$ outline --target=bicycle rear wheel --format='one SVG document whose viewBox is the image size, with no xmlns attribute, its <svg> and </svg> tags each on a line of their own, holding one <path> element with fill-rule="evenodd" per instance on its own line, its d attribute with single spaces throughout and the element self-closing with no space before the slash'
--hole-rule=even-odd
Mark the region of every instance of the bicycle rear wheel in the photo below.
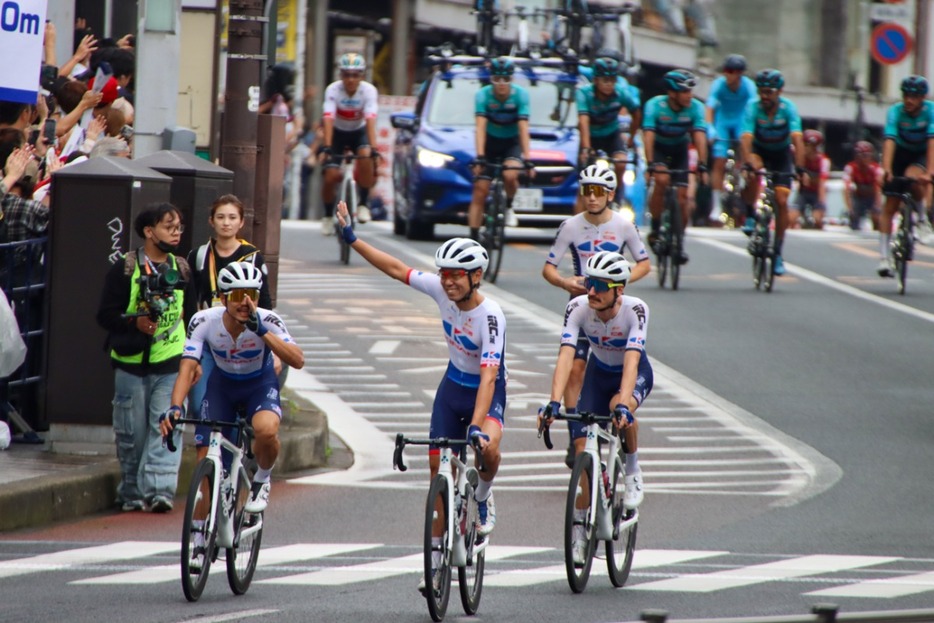
<svg viewBox="0 0 934 623">
<path fill-rule="evenodd" d="M 485 217 L 485 228 L 481 238 L 481 243 L 487 251 L 489 258 L 489 265 L 483 276 L 489 283 L 495 283 L 501 266 L 505 234 L 505 221 L 506 199 L 505 190 L 501 178 L 493 181 L 490 193 L 491 197 Z"/>
<path fill-rule="evenodd" d="M 567 578 L 571 589 L 574 593 L 580 593 L 584 591 L 588 582 L 592 566 L 595 547 L 596 532 L 590 518 L 589 497 L 587 509 L 576 509 L 578 496 L 583 490 L 582 482 L 586 482 L 588 486 L 593 482 L 593 464 L 592 455 L 585 453 L 580 453 L 576 460 L 569 485 L 566 508 L 564 542 Z M 582 527 L 585 541 L 583 561 L 580 566 L 576 565 L 574 560 L 575 536 L 575 526 Z M 579 520 L 575 518 L 575 510 L 583 510 L 585 515 L 583 519 Z"/>
<path fill-rule="evenodd" d="M 233 593 L 239 595 L 245 594 L 250 586 L 255 570 L 262 540 L 263 520 L 263 513 L 255 514 L 245 512 L 244 507 L 249 499 L 251 492 L 251 482 L 245 470 L 241 470 L 234 495 L 233 521 L 234 529 L 234 547 L 226 549 L 226 559 L 228 583 Z"/>
<path fill-rule="evenodd" d="M 447 480 L 438 474 L 432 482 L 427 499 L 424 534 L 424 557 L 425 595 L 430 615 L 433 621 L 440 622 L 444 618 L 449 600 L 452 576 L 451 569 L 451 553 L 448 549 L 447 520 L 449 509 Z M 433 525 L 437 520 L 443 527 L 440 545 L 433 545 Z M 436 567 L 433 561 L 435 551 L 440 553 L 440 562 Z"/>
<path fill-rule="evenodd" d="M 635 515 L 636 510 L 628 510 L 624 508 L 623 463 L 617 454 L 615 458 L 615 478 L 612 484 L 611 508 L 614 530 L 613 539 L 606 542 L 606 558 L 609 576 L 613 586 L 618 588 L 623 586 L 627 580 L 631 569 L 635 548 L 638 523 L 634 523 L 624 529 L 620 529 L 621 524 Z"/>
<path fill-rule="evenodd" d="M 775 274 L 775 252 L 774 245 L 770 244 L 763 259 L 764 269 L 764 288 L 765 292 L 770 293 L 773 287 Z"/>
<path fill-rule="evenodd" d="M 462 500 L 462 511 L 459 518 L 461 534 L 465 541 L 465 546 L 467 553 L 467 566 L 458 567 L 458 578 L 460 595 L 463 608 L 467 615 L 475 615 L 478 609 L 482 592 L 483 578 L 485 563 L 485 548 L 475 555 L 474 551 L 477 545 L 477 532 L 478 512 L 477 503 L 474 497 L 474 487 L 472 483 L 479 477 L 475 469 L 467 472 L 468 482 Z"/>
<path fill-rule="evenodd" d="M 351 178 L 342 182 L 339 200 L 345 202 L 347 206 L 350 223 L 351 228 L 355 228 L 356 220 L 357 198 L 357 191 L 356 184 Z M 344 240 L 341 234 L 339 225 L 335 220 L 335 227 L 339 230 L 335 233 L 339 244 L 339 257 L 341 262 L 346 265 L 349 263 L 351 247 Z"/>
<path fill-rule="evenodd" d="M 217 500 L 213 497 L 214 473 L 214 463 L 206 458 L 197 464 L 189 488 L 183 522 L 183 530 L 181 544 L 181 577 L 183 590 L 187 600 L 193 602 L 200 598 L 208 577 L 211 563 L 215 556 L 216 527 L 209 531 L 207 526 L 211 510 L 217 505 Z"/>
</svg>

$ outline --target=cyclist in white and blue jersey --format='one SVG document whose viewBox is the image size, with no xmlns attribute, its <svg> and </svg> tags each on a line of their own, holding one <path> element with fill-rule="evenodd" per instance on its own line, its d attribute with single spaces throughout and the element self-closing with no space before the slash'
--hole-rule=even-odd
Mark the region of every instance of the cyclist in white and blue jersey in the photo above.
<svg viewBox="0 0 934 623">
<path fill-rule="evenodd" d="M 766 69 L 757 73 L 755 81 L 759 97 L 747 105 L 741 140 L 745 162 L 753 170 L 746 172 L 746 186 L 743 192 L 748 217 L 742 231 L 750 235 L 754 226 L 753 207 L 759 195 L 760 182 L 755 172 L 762 168 L 780 173 L 774 178 L 776 204 L 774 273 L 782 276 L 785 272 L 782 253 L 784 233 L 789 225 L 788 202 L 794 172 L 803 173 L 805 154 L 801 119 L 795 105 L 781 94 L 784 84 L 783 73 L 774 69 Z"/>
<path fill-rule="evenodd" d="M 484 537 L 492 532 L 497 520 L 491 487 L 500 463 L 500 444 L 504 423 L 507 372 L 505 362 L 506 324 L 500 305 L 478 292 L 489 260 L 486 250 L 479 243 L 468 238 L 452 238 L 440 246 L 434 255 L 438 273 L 426 273 L 410 267 L 397 258 L 359 239 L 348 224 L 346 206 L 342 202 L 337 209 L 344 239 L 366 261 L 389 276 L 433 298 L 439 307 L 444 336 L 450 356 L 448 367 L 436 393 L 431 414 L 430 437 L 435 438 L 468 439 L 481 448 L 485 469 L 481 474 L 475 494 L 478 505 L 478 533 Z M 429 446 L 429 463 L 432 480 L 437 473 L 440 463 L 440 448 Z"/>
<path fill-rule="evenodd" d="M 885 183 L 883 190 L 887 194 L 882 211 L 879 246 L 881 259 L 877 274 L 883 277 L 894 277 L 894 271 L 890 249 L 892 220 L 900 201 L 897 193 L 905 192 L 906 188 L 893 182 L 892 177 L 909 177 L 921 180 L 932 180 L 929 168 L 934 162 L 934 102 L 924 100 L 929 90 L 928 82 L 923 76 L 911 75 L 901 82 L 902 101 L 895 104 L 888 111 L 884 135 L 882 161 Z M 911 184 L 910 191 L 919 204 L 923 201 L 925 188 L 919 184 Z"/>
<path fill-rule="evenodd" d="M 689 170 L 689 145 L 692 141 L 698 153 L 698 163 L 706 163 L 707 157 L 706 125 L 703 104 L 692 95 L 697 81 L 691 72 L 681 69 L 669 71 L 664 78 L 667 94 L 654 97 L 646 103 L 643 121 L 643 138 L 646 160 L 651 168 L 662 165 L 668 169 Z M 689 206 L 687 198 L 687 172 L 672 176 L 663 171 L 656 170 L 653 175 L 654 183 L 649 205 L 651 216 L 651 230 L 648 236 L 649 245 L 658 253 L 656 246 L 664 206 L 664 196 L 669 184 L 674 183 L 678 188 L 678 199 L 682 212 L 682 227 L 689 222 Z M 701 178 L 698 183 L 706 182 L 706 165 L 700 164 L 697 168 Z M 681 256 L 675 260 L 682 264 L 688 263 L 688 256 L 682 247 Z"/>
<path fill-rule="evenodd" d="M 200 408 L 201 418 L 209 420 L 233 421 L 238 406 L 243 408 L 255 435 L 253 449 L 258 466 L 251 489 L 251 495 L 244 508 L 249 513 L 261 513 L 268 505 L 271 472 L 279 452 L 278 432 L 281 416 L 278 381 L 273 364 L 273 354 L 290 367 L 302 369 L 305 357 L 300 347 L 294 342 L 281 318 L 275 312 L 256 307 L 264 277 L 259 268 L 248 262 L 233 262 L 218 273 L 218 287 L 223 306 L 206 309 L 195 314 L 189 324 L 179 372 L 172 393 L 172 405 L 160 419 L 160 426 L 163 437 L 171 432 L 175 421 L 184 414 L 185 399 L 200 375 L 200 362 L 202 355 L 213 357 L 216 367 L 211 373 Z M 195 438 L 199 460 L 206 456 L 210 430 L 208 426 L 197 426 Z"/>
<path fill-rule="evenodd" d="M 587 293 L 571 300 L 566 309 L 559 353 L 553 376 L 549 403 L 540 412 L 539 418 L 549 419 L 560 410 L 560 401 L 566 394 L 580 334 L 585 334 L 591 348 L 578 404 L 578 410 L 606 416 L 612 413 L 616 416 L 616 427 L 622 429 L 626 444 L 624 505 L 629 509 L 637 508 L 643 500 L 643 482 L 638 460 L 638 423 L 633 414 L 644 402 L 654 385 L 654 374 L 646 352 L 646 341 L 649 316 L 648 306 L 641 299 L 625 295 L 625 287 L 630 278 L 629 264 L 623 256 L 615 252 L 603 251 L 589 257 L 584 271 Z M 585 428 L 580 422 L 569 422 L 569 432 L 578 453 L 583 451 L 586 443 Z M 578 546 L 587 544 L 578 542 L 575 538 L 575 563 L 581 560 Z"/>
<path fill-rule="evenodd" d="M 727 152 L 733 142 L 738 142 L 741 136 L 745 110 L 749 102 L 756 98 L 756 89 L 754 81 L 745 75 L 747 64 L 743 55 L 731 54 L 724 61 L 722 67 L 723 75 L 713 80 L 706 103 L 706 118 L 708 125 L 708 138 L 711 143 L 711 155 L 713 159 L 711 175 L 712 198 L 710 220 L 718 219 L 721 212 L 720 198 L 724 176 Z M 739 151 L 737 147 L 735 156 L 739 158 Z"/>
</svg>

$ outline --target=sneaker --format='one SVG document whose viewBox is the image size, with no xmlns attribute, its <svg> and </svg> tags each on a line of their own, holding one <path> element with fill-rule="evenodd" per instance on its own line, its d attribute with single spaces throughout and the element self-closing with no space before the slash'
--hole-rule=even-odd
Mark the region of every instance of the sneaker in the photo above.
<svg viewBox="0 0 934 623">
<path fill-rule="evenodd" d="M 934 242 L 934 229 L 931 224 L 927 219 L 925 219 L 918 222 L 915 226 L 915 239 L 921 244 L 928 246 L 932 245 Z"/>
<path fill-rule="evenodd" d="M 205 540 L 203 532 L 197 531 L 193 535 L 191 546 L 189 565 L 190 570 L 200 574 L 205 556 Z"/>
<path fill-rule="evenodd" d="M 519 222 L 517 216 L 512 208 L 507 208 L 505 215 L 505 227 L 519 227 Z"/>
<path fill-rule="evenodd" d="M 493 532 L 496 521 L 496 515 L 495 504 L 492 491 L 486 501 L 478 501 L 478 534 L 481 536 L 486 536 Z"/>
<path fill-rule="evenodd" d="M 334 221 L 333 217 L 326 217 L 321 218 L 321 233 L 326 236 L 334 235 Z"/>
<path fill-rule="evenodd" d="M 774 259 L 773 273 L 777 276 L 781 276 L 785 274 L 785 269 L 783 259 L 781 255 L 776 255 Z"/>
<path fill-rule="evenodd" d="M 262 512 L 267 508 L 271 486 L 271 482 L 253 482 L 251 489 L 251 496 L 244 508 L 244 512 L 257 514 Z"/>
<path fill-rule="evenodd" d="M 742 227 L 742 232 L 748 236 L 751 235 L 754 230 L 756 222 L 754 217 L 746 217 L 746 221 Z"/>
<path fill-rule="evenodd" d="M 680 256 L 677 262 L 681 265 L 687 264 L 689 262 L 689 258 L 688 254 L 684 251 L 683 250 L 680 252 Z"/>
<path fill-rule="evenodd" d="M 894 268 L 892 263 L 890 259 L 886 258 L 886 259 L 881 260 L 877 270 L 878 276 L 885 278 L 889 278 L 894 277 Z"/>
<path fill-rule="evenodd" d="M 580 525 L 574 525 L 572 529 L 573 533 L 572 559 L 575 567 L 581 568 L 586 564 L 587 544 L 585 536 L 584 526 Z"/>
<path fill-rule="evenodd" d="M 173 509 L 173 502 L 165 496 L 157 495 L 152 500 L 150 507 L 151 512 L 156 513 L 167 513 Z"/>
<path fill-rule="evenodd" d="M 125 512 L 139 511 L 143 511 L 145 507 L 143 500 L 127 500 L 122 503 L 121 510 Z"/>
<path fill-rule="evenodd" d="M 638 508 L 641 504 L 644 497 L 641 471 L 625 476 L 624 480 L 625 484 L 624 501 L 625 508 L 630 510 Z"/>
<path fill-rule="evenodd" d="M 371 213 L 369 209 L 366 205 L 359 205 L 356 211 L 357 221 L 362 224 L 368 222 L 372 219 Z"/>
</svg>

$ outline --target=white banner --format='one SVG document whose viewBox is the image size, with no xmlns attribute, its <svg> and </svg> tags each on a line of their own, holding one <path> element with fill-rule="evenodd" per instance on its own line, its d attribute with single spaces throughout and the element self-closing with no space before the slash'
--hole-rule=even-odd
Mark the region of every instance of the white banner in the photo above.
<svg viewBox="0 0 934 623">
<path fill-rule="evenodd" d="M 392 211 L 394 195 L 393 184 L 393 166 L 394 144 L 396 133 L 390 122 L 390 115 L 399 112 L 410 112 L 414 110 L 417 99 L 415 96 L 401 96 L 379 95 L 379 110 L 377 120 L 377 144 L 376 149 L 381 157 L 378 166 L 378 178 L 372 193 L 381 197 L 389 215 L 392 215 Z"/>
<path fill-rule="evenodd" d="M 5 59 L 0 65 L 0 100 L 31 104 L 36 104 L 39 85 L 46 17 L 47 0 L 1 0 L 0 5 L 0 59 Z"/>
</svg>

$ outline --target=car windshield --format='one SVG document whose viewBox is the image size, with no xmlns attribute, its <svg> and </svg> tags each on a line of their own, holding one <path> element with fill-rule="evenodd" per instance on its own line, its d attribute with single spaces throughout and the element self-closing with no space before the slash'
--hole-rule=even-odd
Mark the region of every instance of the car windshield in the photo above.
<svg viewBox="0 0 934 623">
<path fill-rule="evenodd" d="M 447 83 L 438 80 L 433 90 L 427 120 L 432 126 L 465 127 L 473 127 L 475 114 L 475 95 L 482 86 L 479 80 L 474 78 L 456 78 Z M 533 87 L 525 76 L 516 75 L 514 81 L 528 90 L 530 95 L 530 126 L 540 128 L 577 127 L 577 116 L 573 91 L 564 90 L 564 100 L 570 99 L 570 103 L 563 101 L 559 111 L 556 115 L 559 90 L 559 83 L 540 80 Z M 566 83 L 562 83 L 562 88 L 566 89 Z M 552 119 L 553 115 L 560 118 Z"/>
</svg>

